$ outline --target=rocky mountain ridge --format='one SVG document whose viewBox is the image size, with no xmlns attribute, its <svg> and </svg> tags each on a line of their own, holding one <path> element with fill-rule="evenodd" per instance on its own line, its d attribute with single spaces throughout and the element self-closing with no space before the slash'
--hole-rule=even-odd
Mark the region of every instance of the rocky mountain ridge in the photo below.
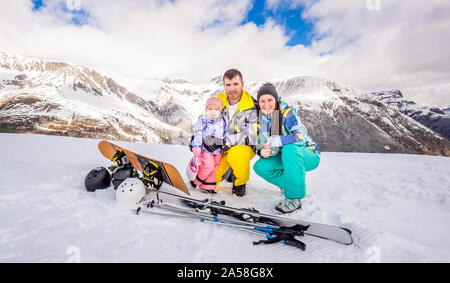
<svg viewBox="0 0 450 283">
<path fill-rule="evenodd" d="M 192 125 L 203 111 L 203 105 L 207 98 L 223 91 L 219 76 L 206 84 L 195 84 L 187 80 L 174 78 L 154 79 L 134 79 L 119 77 L 109 77 L 89 68 L 66 63 L 32 59 L 0 52 L 0 132 L 48 134 L 150 143 L 186 144 L 190 137 Z M 296 109 L 301 120 L 307 127 L 311 135 L 323 151 L 366 152 L 405 153 L 428 154 L 450 156 L 450 142 L 426 127 L 380 100 L 372 94 L 365 94 L 349 86 L 314 77 L 295 77 L 286 79 L 272 81 L 282 98 Z M 255 95 L 257 90 L 264 82 L 246 82 L 245 89 Z"/>
<path fill-rule="evenodd" d="M 408 116 L 450 140 L 450 106 L 444 107 L 433 107 L 421 105 L 405 98 L 400 90 L 390 90 L 384 91 L 371 92 L 370 94 L 377 98 L 378 100 Z"/>
</svg>

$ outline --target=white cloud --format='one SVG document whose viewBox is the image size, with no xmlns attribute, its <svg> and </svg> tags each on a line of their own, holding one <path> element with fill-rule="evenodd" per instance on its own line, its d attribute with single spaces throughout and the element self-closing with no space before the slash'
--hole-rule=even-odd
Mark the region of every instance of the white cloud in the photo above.
<svg viewBox="0 0 450 283">
<path fill-rule="evenodd" d="M 288 2 L 293 7 L 305 5 L 304 17 L 314 20 L 317 34 L 322 34 L 309 48 L 301 45 L 293 47 L 284 46 L 288 40 L 282 27 L 269 20 L 262 28 L 250 23 L 241 25 L 252 5 L 252 0 L 186 0 L 182 1 L 146 0 L 79 0 L 82 9 L 89 13 L 88 25 L 82 27 L 71 24 L 72 14 L 62 8 L 66 1 L 47 0 L 47 7 L 33 13 L 31 1 L 24 0 L 11 1 L 0 1 L 0 50 L 22 55 L 61 60 L 135 77 L 162 77 L 168 75 L 182 76 L 197 82 L 204 82 L 232 67 L 240 68 L 246 80 L 264 80 L 301 75 L 317 76 L 345 83 L 367 90 L 383 87 L 400 88 L 408 98 L 431 104 L 450 104 L 450 17 L 450 4 L 445 0 L 420 1 L 380 0 L 381 10 L 368 10 L 366 0 L 295 0 Z M 266 4 L 275 8 L 288 3 L 284 0 L 271 0 Z"/>
<path fill-rule="evenodd" d="M 380 0 L 380 10 L 369 10 L 366 1 L 345 1 L 345 6 L 342 1 L 322 0 L 314 4 L 304 15 L 316 19 L 318 32 L 327 32 L 330 36 L 314 44 L 313 51 L 322 52 L 331 49 L 350 39 L 354 39 L 353 43 L 345 45 L 330 56 L 327 65 L 333 68 L 327 72 L 330 78 L 350 83 L 358 87 L 367 89 L 381 87 L 398 87 L 405 91 L 407 97 L 416 98 L 424 103 L 439 104 L 450 104 L 450 53 L 448 47 L 450 43 L 450 2 L 443 0 L 424 1 L 416 0 L 404 1 Z M 341 70 L 333 69 L 338 67 L 341 63 Z"/>
</svg>

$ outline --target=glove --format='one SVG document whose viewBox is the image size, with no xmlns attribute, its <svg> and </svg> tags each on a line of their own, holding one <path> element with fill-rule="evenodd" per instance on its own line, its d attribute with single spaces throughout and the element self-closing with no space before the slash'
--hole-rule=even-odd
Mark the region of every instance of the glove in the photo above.
<svg viewBox="0 0 450 283">
<path fill-rule="evenodd" d="M 201 154 L 201 148 L 193 148 L 192 151 L 194 155 L 194 157 L 195 157 L 199 158 Z"/>
<path fill-rule="evenodd" d="M 213 152 L 218 149 L 221 149 L 225 143 L 224 138 L 218 138 L 210 136 L 207 136 L 203 138 L 203 145 L 209 152 Z"/>
</svg>

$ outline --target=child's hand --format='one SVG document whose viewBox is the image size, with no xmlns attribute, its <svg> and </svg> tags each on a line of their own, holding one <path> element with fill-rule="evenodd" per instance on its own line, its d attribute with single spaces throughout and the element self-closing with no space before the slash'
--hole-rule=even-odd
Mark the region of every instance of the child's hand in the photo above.
<svg viewBox="0 0 450 283">
<path fill-rule="evenodd" d="M 195 157 L 199 158 L 201 154 L 201 148 L 193 148 L 192 151 L 194 155 L 194 157 Z"/>
</svg>

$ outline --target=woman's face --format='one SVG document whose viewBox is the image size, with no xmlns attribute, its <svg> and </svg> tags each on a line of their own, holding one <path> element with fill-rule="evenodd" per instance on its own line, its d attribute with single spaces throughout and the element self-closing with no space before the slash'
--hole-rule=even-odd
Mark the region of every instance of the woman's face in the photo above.
<svg viewBox="0 0 450 283">
<path fill-rule="evenodd" d="M 261 110 L 264 114 L 269 115 L 275 110 L 276 106 L 276 102 L 275 98 L 271 95 L 267 94 L 263 94 L 259 99 L 258 103 Z"/>
</svg>

